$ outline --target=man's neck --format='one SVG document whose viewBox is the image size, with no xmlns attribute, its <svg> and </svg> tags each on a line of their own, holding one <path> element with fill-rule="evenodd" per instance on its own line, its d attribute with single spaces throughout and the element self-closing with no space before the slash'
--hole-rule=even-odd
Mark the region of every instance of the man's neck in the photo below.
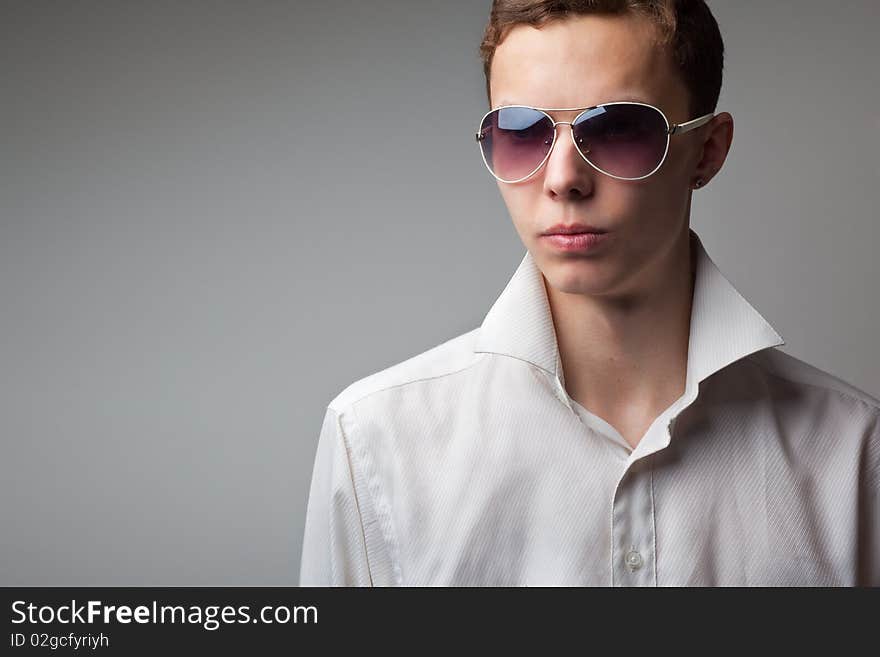
<svg viewBox="0 0 880 657">
<path fill-rule="evenodd" d="M 690 318 L 694 278 L 694 255 L 688 230 L 654 272 L 643 272 L 643 279 L 653 281 L 638 292 L 621 297 L 591 297 L 561 292 L 545 283 L 554 323 L 567 393 L 576 401 L 617 428 L 633 446 L 653 419 L 684 393 L 686 380 Z"/>
</svg>

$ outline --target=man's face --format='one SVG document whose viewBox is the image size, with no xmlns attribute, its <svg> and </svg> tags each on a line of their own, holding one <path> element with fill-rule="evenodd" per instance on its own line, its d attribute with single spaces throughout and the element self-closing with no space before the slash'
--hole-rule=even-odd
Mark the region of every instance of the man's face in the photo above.
<svg viewBox="0 0 880 657">
<path fill-rule="evenodd" d="M 665 163 L 652 175 L 640 181 L 618 180 L 602 174 L 585 162 L 573 145 L 569 126 L 560 124 L 554 150 L 540 171 L 525 181 L 512 184 L 497 182 L 518 234 L 550 285 L 563 292 L 591 295 L 624 294 L 650 288 L 667 265 L 675 246 L 686 243 L 691 184 L 701 153 L 700 130 L 672 137 Z M 538 29 L 525 25 L 515 26 L 495 51 L 490 78 L 492 106 L 521 104 L 544 108 L 578 108 L 617 100 L 639 100 L 661 108 L 671 123 L 680 123 L 696 117 L 688 116 L 687 91 L 672 66 L 668 52 L 655 46 L 656 27 L 640 15 L 587 15 L 551 22 Z M 609 231 L 602 244 L 588 252 L 571 253 L 558 250 L 538 235 L 557 223 L 584 223 Z M 578 111 L 548 112 L 556 120 L 572 121 Z"/>
</svg>

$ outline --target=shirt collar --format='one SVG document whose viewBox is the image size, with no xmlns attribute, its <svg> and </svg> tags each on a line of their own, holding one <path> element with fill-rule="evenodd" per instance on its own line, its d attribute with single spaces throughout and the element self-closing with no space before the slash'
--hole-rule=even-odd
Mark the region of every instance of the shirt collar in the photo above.
<svg viewBox="0 0 880 657">
<path fill-rule="evenodd" d="M 769 322 L 745 299 L 722 273 L 707 253 L 698 235 L 689 228 L 691 242 L 697 253 L 694 292 L 691 314 L 687 374 L 687 389 L 692 390 L 704 379 L 734 362 L 762 349 L 785 344 L 784 340 Z M 482 322 L 474 349 L 475 353 L 489 352 L 517 358 L 529 362 L 553 375 L 564 386 L 564 381 L 554 326 L 542 274 L 528 250 L 516 271 Z"/>
</svg>

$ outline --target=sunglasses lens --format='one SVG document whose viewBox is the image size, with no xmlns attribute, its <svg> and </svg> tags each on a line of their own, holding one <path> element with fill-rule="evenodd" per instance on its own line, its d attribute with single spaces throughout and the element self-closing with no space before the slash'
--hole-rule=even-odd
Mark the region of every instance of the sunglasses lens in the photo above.
<svg viewBox="0 0 880 657">
<path fill-rule="evenodd" d="M 578 146 L 595 166 L 606 173 L 623 178 L 640 178 L 653 172 L 664 158 L 668 144 L 667 125 L 663 115 L 654 108 L 642 105 L 622 103 L 603 106 L 585 112 L 572 126 Z"/>
<path fill-rule="evenodd" d="M 517 181 L 526 177 L 537 169 L 550 150 L 553 138 L 553 124 L 546 115 L 534 109 L 522 107 L 508 107 L 494 110 L 485 117 L 480 129 L 481 138 L 479 142 L 485 162 L 495 176 L 504 181 Z"/>
</svg>

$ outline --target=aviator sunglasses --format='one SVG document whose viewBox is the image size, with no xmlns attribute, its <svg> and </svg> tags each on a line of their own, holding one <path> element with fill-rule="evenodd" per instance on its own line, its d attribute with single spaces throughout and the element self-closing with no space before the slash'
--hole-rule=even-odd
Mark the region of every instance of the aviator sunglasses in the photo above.
<svg viewBox="0 0 880 657">
<path fill-rule="evenodd" d="M 548 159 L 557 138 L 556 125 L 570 124 L 575 147 L 585 161 L 602 173 L 621 180 L 638 180 L 646 178 L 658 170 L 665 160 L 671 136 L 684 133 L 706 124 L 715 115 L 711 113 L 680 124 L 670 124 L 664 113 L 653 105 L 631 101 L 616 101 L 583 108 L 543 109 L 522 105 L 501 106 L 484 114 L 476 137 L 484 162 L 492 175 L 501 182 L 514 183 L 525 180 L 539 170 Z M 555 121 L 545 112 L 584 110 L 572 121 Z"/>
</svg>

